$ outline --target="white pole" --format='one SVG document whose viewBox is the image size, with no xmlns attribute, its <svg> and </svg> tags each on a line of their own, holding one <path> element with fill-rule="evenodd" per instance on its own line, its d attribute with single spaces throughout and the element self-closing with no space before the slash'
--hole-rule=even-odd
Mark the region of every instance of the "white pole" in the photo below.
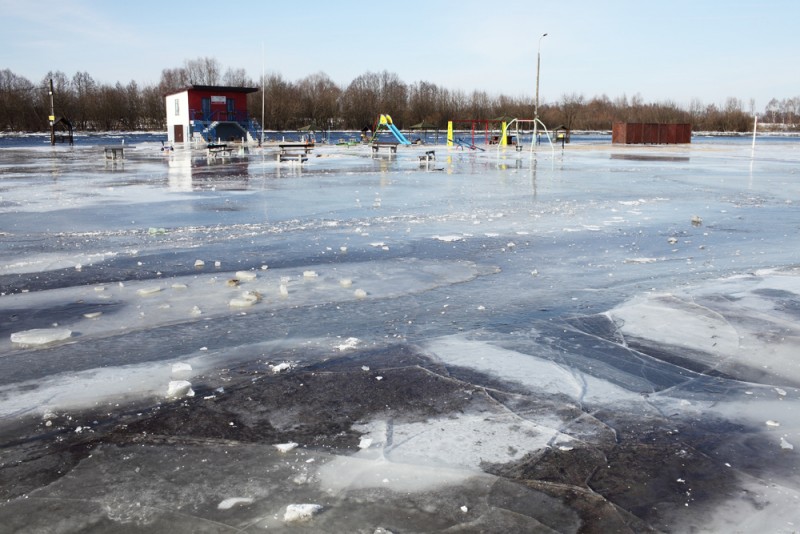
<svg viewBox="0 0 800 534">
<path fill-rule="evenodd" d="M 539 97 L 539 85 L 540 63 L 540 55 L 541 43 L 542 39 L 549 34 L 545 33 L 540 36 L 538 43 L 537 52 L 537 60 L 536 83 L 535 99 L 534 118 L 534 127 L 532 143 L 532 148 L 536 143 L 538 131 L 537 126 L 537 122 L 539 117 L 538 113 Z"/>
<path fill-rule="evenodd" d="M 757 125 L 757 115 L 754 115 L 754 124 L 753 133 L 752 146 L 752 150 L 756 149 L 755 148 L 756 139 Z"/>
<path fill-rule="evenodd" d="M 263 147 L 264 124 L 265 112 L 265 85 L 264 62 L 264 44 L 262 40 L 262 75 L 261 79 L 262 101 L 262 107 L 260 131 L 260 140 L 259 144 Z"/>
</svg>

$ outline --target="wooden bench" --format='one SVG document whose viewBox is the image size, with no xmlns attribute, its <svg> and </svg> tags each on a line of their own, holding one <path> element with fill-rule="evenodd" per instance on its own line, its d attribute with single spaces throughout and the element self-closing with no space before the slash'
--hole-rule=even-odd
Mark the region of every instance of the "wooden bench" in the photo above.
<svg viewBox="0 0 800 534">
<path fill-rule="evenodd" d="M 391 153 L 396 153 L 397 147 L 399 143 L 385 142 L 376 142 L 371 144 L 373 154 L 377 154 L 380 148 L 389 148 Z"/>
<path fill-rule="evenodd" d="M 431 150 L 430 151 L 426 151 L 424 155 L 419 156 L 419 161 L 422 165 L 422 163 L 426 163 L 431 161 L 435 161 L 435 151 Z"/>
<path fill-rule="evenodd" d="M 280 154 L 285 154 L 291 150 L 293 151 L 298 150 L 302 150 L 304 154 L 309 154 L 314 147 L 314 143 L 282 143 L 278 145 L 280 150 Z"/>
<path fill-rule="evenodd" d="M 232 152 L 232 148 L 229 148 L 227 144 L 213 144 L 211 143 L 207 145 L 207 156 L 209 157 L 216 158 L 217 156 L 224 157 L 230 157 Z"/>
<path fill-rule="evenodd" d="M 278 156 L 278 162 L 293 162 L 304 163 L 308 160 L 308 156 L 304 153 L 280 153 Z"/>
<path fill-rule="evenodd" d="M 279 146 L 278 162 L 296 162 L 300 164 L 305 163 L 308 159 L 308 155 L 314 147 L 314 143 L 282 143 L 277 146 Z"/>
<path fill-rule="evenodd" d="M 103 146 L 105 158 L 108 159 L 118 159 L 118 153 L 120 159 L 124 159 L 124 149 L 127 148 L 123 145 L 106 145 L 108 146 Z"/>
</svg>

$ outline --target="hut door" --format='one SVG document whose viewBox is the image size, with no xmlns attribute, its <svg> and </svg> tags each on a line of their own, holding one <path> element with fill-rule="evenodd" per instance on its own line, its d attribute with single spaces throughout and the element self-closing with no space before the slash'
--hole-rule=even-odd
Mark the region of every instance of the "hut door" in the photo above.
<svg viewBox="0 0 800 534">
<path fill-rule="evenodd" d="M 182 143 L 184 142 L 183 127 L 182 125 L 174 125 L 174 142 L 177 143 Z"/>
</svg>

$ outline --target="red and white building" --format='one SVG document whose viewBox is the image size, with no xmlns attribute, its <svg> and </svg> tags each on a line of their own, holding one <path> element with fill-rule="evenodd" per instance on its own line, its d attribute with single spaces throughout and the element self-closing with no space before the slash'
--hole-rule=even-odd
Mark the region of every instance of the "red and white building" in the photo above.
<svg viewBox="0 0 800 534">
<path fill-rule="evenodd" d="M 168 139 L 170 143 L 180 143 L 201 140 L 207 142 L 228 142 L 233 141 L 258 142 L 260 125 L 249 118 L 247 108 L 247 95 L 259 90 L 256 88 L 200 85 L 190 85 L 165 96 Z"/>
</svg>

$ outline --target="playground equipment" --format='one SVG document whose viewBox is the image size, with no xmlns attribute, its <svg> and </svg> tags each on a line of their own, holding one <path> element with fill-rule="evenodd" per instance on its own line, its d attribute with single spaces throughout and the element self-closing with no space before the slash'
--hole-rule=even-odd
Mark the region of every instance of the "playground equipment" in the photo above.
<svg viewBox="0 0 800 534">
<path fill-rule="evenodd" d="M 483 119 L 465 119 L 452 121 L 448 121 L 447 147 L 456 145 L 474 150 L 485 150 L 477 146 L 476 139 L 476 125 L 483 126 L 484 144 L 498 144 L 501 146 L 507 146 L 509 139 L 506 134 L 506 122 L 505 118 L 493 119 L 495 120 Z M 470 134 L 471 142 L 454 137 L 454 132 L 453 125 L 458 123 L 466 123 L 470 124 Z M 501 124 L 502 135 L 490 135 L 490 132 L 495 130 L 489 126 L 492 124 Z"/>
<path fill-rule="evenodd" d="M 448 138 L 448 144 L 450 147 L 454 143 L 462 148 L 467 148 L 471 150 L 476 150 L 485 151 L 485 149 L 474 144 L 475 143 L 470 143 L 460 138 Z"/>
<path fill-rule="evenodd" d="M 522 124 L 533 123 L 533 137 L 531 141 L 531 147 L 530 151 L 533 155 L 538 139 L 538 127 L 540 124 L 550 145 L 553 156 L 555 155 L 555 146 L 549 131 L 542 121 L 538 119 L 513 119 L 507 124 L 503 122 L 502 136 L 505 140 L 508 131 L 513 124 L 516 128 L 517 132 L 517 139 L 520 139 L 519 130 L 519 125 Z M 517 148 L 518 152 L 522 147 L 518 143 Z M 499 152 L 501 145 L 498 143 L 498 152 Z"/>
<path fill-rule="evenodd" d="M 411 145 L 411 143 L 397 128 L 393 123 L 390 115 L 381 114 L 378 123 L 375 128 L 372 138 L 370 142 L 373 143 L 376 141 L 381 129 L 384 128 L 388 130 L 396 138 L 399 143 L 406 145 Z"/>
</svg>

